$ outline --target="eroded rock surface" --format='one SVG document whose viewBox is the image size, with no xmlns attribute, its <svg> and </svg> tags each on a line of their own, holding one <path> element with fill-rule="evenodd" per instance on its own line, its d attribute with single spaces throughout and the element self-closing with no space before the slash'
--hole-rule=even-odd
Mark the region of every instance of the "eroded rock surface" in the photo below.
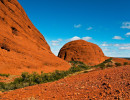
<svg viewBox="0 0 130 100">
<path fill-rule="evenodd" d="M 45 72 L 48 72 L 56 70 L 65 70 L 69 68 L 70 66 L 69 64 L 61 59 L 60 59 L 53 54 L 52 53 L 49 46 L 46 41 L 42 34 L 38 31 L 29 19 L 27 15 L 21 5 L 19 4 L 17 0 L 0 0 L 0 73 L 20 74 L 20 73 L 25 71 L 32 72 L 34 71 L 39 72 L 42 70 Z"/>
<path fill-rule="evenodd" d="M 82 40 L 75 40 L 77 41 L 72 41 L 64 45 L 61 49 L 58 55 L 58 57 L 59 57 L 67 61 L 79 61 L 83 62 L 88 65 L 96 65 L 103 62 L 105 59 L 106 61 L 106 57 L 99 46 L 95 44 Z"/>
</svg>

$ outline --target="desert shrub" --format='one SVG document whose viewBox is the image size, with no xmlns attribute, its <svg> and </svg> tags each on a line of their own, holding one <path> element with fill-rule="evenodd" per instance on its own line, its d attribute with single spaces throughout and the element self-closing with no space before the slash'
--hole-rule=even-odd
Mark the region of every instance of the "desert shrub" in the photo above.
<svg viewBox="0 0 130 100">
<path fill-rule="evenodd" d="M 9 84 L 5 84 L 4 86 L 4 90 L 7 91 L 8 90 L 12 90 L 17 89 L 15 85 L 16 84 L 10 83 Z"/>
<path fill-rule="evenodd" d="M 83 70 L 87 70 L 91 68 L 91 66 L 89 66 L 81 64 L 82 65 L 79 65 L 77 66 Z"/>
<path fill-rule="evenodd" d="M 112 67 L 112 65 L 108 64 L 112 62 L 112 58 L 108 58 L 110 59 L 107 59 L 103 62 L 97 65 L 93 66 L 92 67 L 104 69 L 108 67 Z"/>
<path fill-rule="evenodd" d="M 24 84 L 23 82 L 23 87 L 26 87 L 30 85 L 28 84 L 30 83 L 26 82 Z"/>
<path fill-rule="evenodd" d="M 119 63 L 115 63 L 116 67 L 121 66 L 123 64 Z"/>
<path fill-rule="evenodd" d="M 9 74 L 0 74 L 0 76 L 10 77 L 9 76 L 11 75 Z"/>
<path fill-rule="evenodd" d="M 1 82 L 0 83 L 0 89 L 3 89 L 5 85 L 5 83 Z"/>
<path fill-rule="evenodd" d="M 104 63 L 102 63 L 99 65 L 101 69 L 105 69 L 106 68 Z"/>
<path fill-rule="evenodd" d="M 75 64 L 85 64 L 83 62 L 79 61 L 70 61 L 70 63 Z"/>
<path fill-rule="evenodd" d="M 98 65 L 96 65 L 94 66 L 91 67 L 97 68 L 100 66 Z"/>
<path fill-rule="evenodd" d="M 22 88 L 28 86 L 32 86 L 32 85 L 44 83 L 51 82 L 61 79 L 69 75 L 80 71 L 84 71 L 84 73 L 88 72 L 87 70 L 91 68 L 92 68 L 92 66 L 88 66 L 83 63 L 79 61 L 71 61 L 72 65 L 73 65 L 69 70 L 65 71 L 61 71 L 57 70 L 54 72 L 49 73 L 45 73 L 41 72 L 41 74 L 39 74 L 35 72 L 34 72 L 30 74 L 27 72 L 23 72 L 21 75 L 21 77 L 15 79 L 13 82 L 9 83 L 0 83 L 0 91 L 14 90 L 15 89 Z M 106 65 L 106 63 L 111 61 L 111 59 L 107 60 L 104 62 L 98 65 L 95 66 L 98 67 L 102 69 L 106 68 L 105 63 Z"/>
<path fill-rule="evenodd" d="M 82 62 L 80 61 L 70 61 L 70 63 L 74 66 L 71 67 L 69 71 L 71 71 L 71 73 L 79 71 L 86 70 L 90 68 L 90 66 L 88 66 Z"/>
<path fill-rule="evenodd" d="M 113 65 L 109 64 L 107 64 L 106 67 L 113 67 Z"/>
<path fill-rule="evenodd" d="M 110 59 L 106 59 L 103 63 L 107 63 L 112 62 L 112 58 L 108 58 Z"/>
<path fill-rule="evenodd" d="M 128 65 L 128 62 L 124 62 L 124 65 Z"/>
<path fill-rule="evenodd" d="M 71 67 L 68 71 L 70 75 L 71 74 L 82 70 L 80 67 L 76 67 L 75 66 Z"/>
<path fill-rule="evenodd" d="M 50 78 L 51 76 L 51 80 L 57 80 L 63 78 L 69 74 L 65 74 L 67 73 L 65 71 L 61 71 L 57 70 L 55 72 L 51 73 Z"/>
</svg>

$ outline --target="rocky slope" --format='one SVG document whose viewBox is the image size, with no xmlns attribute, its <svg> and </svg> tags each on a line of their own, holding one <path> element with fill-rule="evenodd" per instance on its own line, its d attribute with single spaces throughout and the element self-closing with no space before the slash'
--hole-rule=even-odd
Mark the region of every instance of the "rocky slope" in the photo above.
<svg viewBox="0 0 130 100">
<path fill-rule="evenodd" d="M 100 47 L 99 47 L 95 44 L 82 40 L 75 40 L 77 41 L 72 41 L 64 45 L 61 49 L 58 55 L 58 57 L 59 57 L 67 61 L 79 61 L 83 62 L 88 65 L 95 65 L 101 63 L 105 60 L 106 60 L 106 58 L 102 51 Z"/>
<path fill-rule="evenodd" d="M 114 58 L 113 56 L 113 61 L 116 62 L 121 63 L 123 66 L 124 62 L 128 62 L 126 63 L 130 64 L 130 60 L 129 60 L 122 58 Z"/>
<path fill-rule="evenodd" d="M 42 70 L 45 72 L 53 71 L 57 69 L 58 70 L 65 70 L 69 68 L 70 66 L 68 63 L 55 56 L 52 53 L 49 46 L 46 41 L 44 37 L 42 35 L 35 27 L 31 22 L 27 16 L 27 15 L 24 10 L 18 2 L 17 0 L 0 0 L 0 73 L 20 74 L 21 72 L 26 71 L 30 72 L 35 71 L 39 72 Z"/>
<path fill-rule="evenodd" d="M 128 100 L 130 99 L 129 94 L 130 96 L 130 89 L 129 91 L 130 85 L 130 65 L 126 66 L 112 68 L 109 68 L 104 70 L 100 70 L 82 74 L 77 75 L 65 78 L 55 82 L 42 84 L 28 87 L 22 89 L 18 89 L 13 91 L 7 92 L 0 94 L 0 99 L 3 100 L 45 100 L 115 100 Z"/>
</svg>

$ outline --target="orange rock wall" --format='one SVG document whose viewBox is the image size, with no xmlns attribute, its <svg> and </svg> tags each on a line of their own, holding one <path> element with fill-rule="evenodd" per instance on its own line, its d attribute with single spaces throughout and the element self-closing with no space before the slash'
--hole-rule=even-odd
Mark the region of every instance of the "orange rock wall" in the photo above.
<svg viewBox="0 0 130 100">
<path fill-rule="evenodd" d="M 50 48 L 42 34 L 38 31 L 29 19 L 27 15 L 24 10 L 18 2 L 17 0 L 0 0 L 0 73 L 4 73 L 19 74 L 24 71 L 28 71 L 29 72 L 35 71 L 39 72 L 42 70 L 46 72 L 48 72 L 56 70 L 65 70 L 69 68 L 70 66 L 68 63 L 55 56 L 51 51 Z"/>
</svg>

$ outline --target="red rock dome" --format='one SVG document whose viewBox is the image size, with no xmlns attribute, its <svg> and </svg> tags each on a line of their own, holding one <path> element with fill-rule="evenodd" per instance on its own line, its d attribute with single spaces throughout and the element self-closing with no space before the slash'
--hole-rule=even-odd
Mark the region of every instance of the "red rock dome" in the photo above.
<svg viewBox="0 0 130 100">
<path fill-rule="evenodd" d="M 82 40 L 74 40 L 76 41 L 72 41 L 64 45 L 61 49 L 58 55 L 58 57 L 59 57 L 67 61 L 79 61 L 83 62 L 88 65 L 95 65 L 100 63 L 104 61 L 106 58 L 100 47 L 98 45 Z"/>
<path fill-rule="evenodd" d="M 61 59 L 55 56 L 50 50 L 50 48 L 42 34 L 38 31 L 32 23 L 27 16 L 27 15 L 22 7 L 18 2 L 17 0 L 0 0 L 0 73 L 20 74 L 20 73 L 25 71 L 30 72 L 34 71 L 38 72 L 45 71 L 43 72 L 48 72 L 56 70 L 65 70 L 69 68 L 70 66 L 68 63 Z"/>
</svg>

